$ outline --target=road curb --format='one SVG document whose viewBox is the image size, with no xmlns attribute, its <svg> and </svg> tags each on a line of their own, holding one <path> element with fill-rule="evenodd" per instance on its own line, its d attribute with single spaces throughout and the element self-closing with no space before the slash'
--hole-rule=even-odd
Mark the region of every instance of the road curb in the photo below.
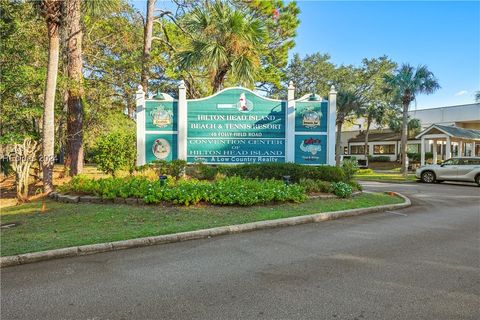
<svg viewBox="0 0 480 320">
<path fill-rule="evenodd" d="M 206 238 L 223 235 L 239 233 L 271 228 L 291 226 L 302 224 L 318 222 L 384 211 L 402 209 L 410 206 L 411 202 L 409 198 L 397 192 L 391 192 L 404 199 L 403 203 L 397 204 L 329 212 L 300 216 L 271 220 L 261 221 L 243 224 L 226 226 L 180 233 L 147 237 L 104 243 L 78 246 L 24 254 L 10 256 L 0 257 L 0 267 L 5 267 L 67 257 L 72 257 L 119 250 L 185 241 Z"/>
</svg>

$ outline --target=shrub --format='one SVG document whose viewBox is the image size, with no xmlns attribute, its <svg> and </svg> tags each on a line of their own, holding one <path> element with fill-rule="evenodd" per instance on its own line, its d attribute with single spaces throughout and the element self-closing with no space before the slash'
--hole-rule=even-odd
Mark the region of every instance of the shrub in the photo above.
<svg viewBox="0 0 480 320">
<path fill-rule="evenodd" d="M 239 205 L 246 206 L 271 202 L 284 202 L 288 201 L 299 202 L 306 200 L 305 189 L 298 185 L 285 186 L 281 181 L 272 180 L 264 181 L 243 179 L 239 177 L 228 177 L 214 182 L 200 181 L 196 179 L 169 179 L 167 185 L 162 186 L 158 180 L 152 181 L 143 177 L 109 178 L 94 180 L 81 175 L 75 177 L 67 184 L 61 186 L 60 191 L 95 195 L 107 199 L 119 197 L 124 198 L 134 197 L 141 198 L 147 203 L 156 203 L 165 202 L 185 205 L 196 204 L 203 201 L 218 205 Z"/>
<path fill-rule="evenodd" d="M 417 162 L 419 162 L 421 159 L 421 153 L 417 153 L 413 152 L 411 153 L 407 153 L 407 155 L 410 161 Z M 426 160 L 433 159 L 433 153 L 431 152 L 426 152 L 425 154 L 425 158 Z"/>
<path fill-rule="evenodd" d="M 94 149 L 95 153 L 94 159 L 97 164 L 99 169 L 104 172 L 113 176 L 121 169 L 125 169 L 132 173 L 133 173 L 135 167 L 136 153 L 135 136 L 134 132 L 128 132 L 117 130 L 103 135 L 99 138 Z"/>
<path fill-rule="evenodd" d="M 347 183 L 353 188 L 351 189 L 355 190 L 362 191 L 363 189 L 362 185 L 355 181 L 351 181 Z"/>
<path fill-rule="evenodd" d="M 331 188 L 331 192 L 338 196 L 342 198 L 346 198 L 350 196 L 351 196 L 352 192 L 353 192 L 352 188 L 349 184 L 342 182 L 335 182 L 337 183 L 332 183 Z"/>
<path fill-rule="evenodd" d="M 249 179 L 260 179 L 267 180 L 271 179 L 282 180 L 284 176 L 290 176 L 290 181 L 297 184 L 302 178 L 307 179 L 320 180 L 332 182 L 346 181 L 345 174 L 341 168 L 330 166 L 308 166 L 291 163 L 263 163 L 261 164 L 245 164 L 230 166 L 222 166 L 219 168 L 221 172 L 228 176 L 237 176 Z"/>
<path fill-rule="evenodd" d="M 157 175 L 168 175 L 178 179 L 184 175 L 186 170 L 187 163 L 185 160 L 181 160 L 177 159 L 178 160 L 173 160 L 169 162 L 164 160 L 156 160 L 152 162 L 150 166 L 154 168 L 157 172 Z"/>
<path fill-rule="evenodd" d="M 368 157 L 370 162 L 390 162 L 391 160 L 389 156 L 370 156 Z"/>
<path fill-rule="evenodd" d="M 316 192 L 329 193 L 330 191 L 331 183 L 327 181 L 309 179 L 305 179 L 303 178 L 301 179 L 300 180 L 299 185 L 303 187 L 308 193 L 318 193 Z"/>
<path fill-rule="evenodd" d="M 346 181 L 352 181 L 356 172 L 358 171 L 358 165 L 356 160 L 354 159 L 345 159 L 342 164 L 342 167 L 341 167 L 344 173 Z"/>
<path fill-rule="evenodd" d="M 190 165 L 187 169 L 187 174 L 191 177 L 201 180 L 214 180 L 219 170 L 217 167 L 210 166 L 205 164 L 201 162 L 197 162 L 191 166 Z"/>
</svg>

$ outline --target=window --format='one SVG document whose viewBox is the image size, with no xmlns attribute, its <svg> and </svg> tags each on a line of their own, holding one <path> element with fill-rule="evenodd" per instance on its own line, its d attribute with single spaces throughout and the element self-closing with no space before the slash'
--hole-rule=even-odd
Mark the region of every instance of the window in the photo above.
<svg viewBox="0 0 480 320">
<path fill-rule="evenodd" d="M 450 158 L 452 159 L 449 159 L 443 162 L 442 164 L 447 166 L 450 165 L 458 165 L 460 164 L 460 160 L 455 158 Z"/>
<path fill-rule="evenodd" d="M 420 144 L 407 144 L 407 152 L 410 153 L 419 153 L 420 151 Z"/>
<path fill-rule="evenodd" d="M 480 159 L 464 159 L 464 165 L 480 165 Z"/>
<path fill-rule="evenodd" d="M 364 145 L 353 145 L 351 146 L 350 147 L 350 154 L 354 154 L 358 155 L 366 153 L 364 151 Z M 369 151 L 369 145 L 367 148 L 367 151 Z"/>
<path fill-rule="evenodd" d="M 387 145 L 374 145 L 374 154 L 395 154 L 395 146 L 394 144 L 391 144 Z"/>
</svg>

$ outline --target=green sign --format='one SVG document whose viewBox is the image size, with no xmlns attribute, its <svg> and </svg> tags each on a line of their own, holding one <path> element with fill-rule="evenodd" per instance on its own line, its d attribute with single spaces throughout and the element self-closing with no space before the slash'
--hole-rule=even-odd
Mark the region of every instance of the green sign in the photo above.
<svg viewBox="0 0 480 320">
<path fill-rule="evenodd" d="M 296 102 L 295 127 L 295 131 L 300 132 L 327 132 L 327 128 L 328 102 L 312 101 L 308 101 L 304 102 Z"/>
<path fill-rule="evenodd" d="M 150 100 L 146 102 L 145 110 L 146 120 L 146 127 L 145 127 L 147 131 L 177 131 L 177 115 L 178 103 L 175 101 L 166 101 Z"/>
<path fill-rule="evenodd" d="M 200 162 L 212 164 L 228 164 L 278 162 L 291 162 L 314 165 L 333 164 L 335 147 L 334 141 L 335 105 L 329 105 L 328 101 L 318 100 L 294 99 L 294 91 L 290 88 L 287 94 L 289 100 L 274 100 L 263 97 L 245 88 L 227 88 L 212 96 L 199 99 L 186 99 L 186 88 L 182 83 L 179 87 L 178 101 L 166 94 L 158 95 L 164 99 L 152 99 L 144 100 L 144 91 L 137 91 L 137 163 L 141 165 L 155 160 L 168 160 L 183 159 L 189 163 Z M 336 94 L 334 90 L 330 94 Z"/>
<path fill-rule="evenodd" d="M 295 163 L 304 164 L 318 165 L 327 163 L 327 156 L 326 152 L 327 146 L 326 142 L 328 136 L 324 135 L 302 134 L 295 136 Z"/>
<path fill-rule="evenodd" d="M 145 139 L 146 151 L 145 149 L 146 161 L 150 162 L 154 160 L 164 160 L 169 161 L 177 159 L 177 134 L 155 134 L 147 133 Z"/>
<path fill-rule="evenodd" d="M 286 103 L 260 97 L 246 90 L 236 88 L 223 91 L 219 94 L 206 99 L 189 100 L 187 111 L 187 162 L 201 161 L 207 163 L 246 163 L 269 162 L 285 162 L 285 125 Z"/>
</svg>

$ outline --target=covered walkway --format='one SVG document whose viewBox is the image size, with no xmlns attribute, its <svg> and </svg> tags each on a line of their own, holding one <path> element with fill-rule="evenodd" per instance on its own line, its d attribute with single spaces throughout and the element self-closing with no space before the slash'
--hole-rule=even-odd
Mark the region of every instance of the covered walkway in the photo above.
<svg viewBox="0 0 480 320">
<path fill-rule="evenodd" d="M 480 130 L 470 129 L 466 129 L 458 127 L 433 124 L 416 136 L 416 139 L 421 139 L 421 165 L 425 165 L 425 161 L 426 145 L 430 146 L 430 142 L 432 143 L 433 163 L 437 163 L 439 152 L 442 160 L 451 158 L 453 155 L 461 157 L 466 156 L 480 156 Z"/>
</svg>

